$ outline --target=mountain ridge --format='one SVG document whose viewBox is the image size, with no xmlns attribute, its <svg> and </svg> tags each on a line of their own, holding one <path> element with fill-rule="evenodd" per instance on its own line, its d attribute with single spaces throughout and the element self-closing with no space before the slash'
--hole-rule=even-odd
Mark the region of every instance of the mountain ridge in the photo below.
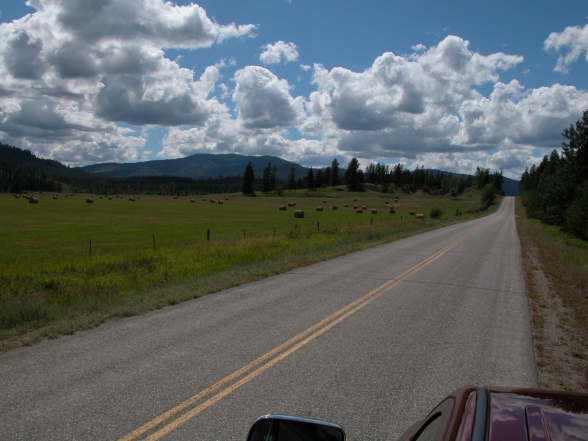
<svg viewBox="0 0 588 441">
<path fill-rule="evenodd" d="M 248 156 L 231 153 L 227 154 L 215 154 L 199 153 L 182 158 L 155 160 L 133 163 L 105 163 L 79 167 L 86 172 L 111 177 L 158 176 L 169 176 L 186 177 L 194 179 L 202 179 L 242 175 L 248 163 L 251 161 L 256 177 L 261 176 L 264 170 L 269 164 L 276 169 L 276 177 L 285 181 L 293 167 L 297 177 L 305 176 L 310 168 L 270 155 L 258 156 Z"/>
</svg>

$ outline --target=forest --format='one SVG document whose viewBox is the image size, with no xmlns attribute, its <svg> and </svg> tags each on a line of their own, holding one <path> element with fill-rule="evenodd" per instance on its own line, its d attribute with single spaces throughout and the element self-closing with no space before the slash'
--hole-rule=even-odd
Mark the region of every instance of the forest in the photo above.
<svg viewBox="0 0 588 441">
<path fill-rule="evenodd" d="M 0 192 L 9 193 L 38 192 L 58 192 L 105 194 L 142 194 L 179 196 L 183 195 L 216 194 L 241 192 L 252 195 L 256 192 L 279 194 L 284 190 L 313 190 L 328 187 L 344 186 L 350 191 L 362 191 L 369 187 L 385 193 L 400 191 L 406 193 L 421 191 L 434 195 L 460 196 L 467 188 L 474 187 L 482 189 L 489 184 L 498 194 L 502 193 L 503 178 L 502 173 L 478 167 L 474 175 L 465 175 L 426 169 L 421 165 L 412 172 L 399 163 L 392 167 L 382 164 L 369 164 L 362 170 L 357 159 L 353 158 L 345 168 L 340 167 L 336 158 L 329 167 L 317 168 L 310 167 L 305 176 L 297 176 L 293 166 L 285 180 L 276 175 L 276 167 L 270 163 L 262 170 L 254 170 L 249 163 L 241 175 L 212 177 L 201 179 L 173 176 L 147 176 L 109 177 L 66 166 L 54 160 L 37 158 L 31 151 L 0 143 Z"/>
<path fill-rule="evenodd" d="M 519 186 L 522 202 L 525 207 L 529 217 L 538 219 L 547 224 L 557 226 L 574 236 L 584 240 L 588 240 L 588 110 L 585 110 L 582 118 L 563 131 L 562 135 L 565 139 L 561 153 L 556 150 L 552 151 L 550 155 L 545 155 L 538 166 L 533 165 L 523 173 Z"/>
</svg>

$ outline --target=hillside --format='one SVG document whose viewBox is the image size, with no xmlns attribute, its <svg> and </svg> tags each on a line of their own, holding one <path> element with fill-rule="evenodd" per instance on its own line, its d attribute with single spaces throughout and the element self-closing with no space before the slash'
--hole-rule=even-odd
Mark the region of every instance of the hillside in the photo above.
<svg viewBox="0 0 588 441">
<path fill-rule="evenodd" d="M 242 175 L 248 163 L 251 162 L 256 176 L 261 176 L 264 169 L 270 164 L 276 167 L 276 177 L 281 180 L 286 180 L 292 168 L 294 168 L 296 177 L 306 176 L 308 168 L 299 165 L 274 156 L 246 156 L 234 154 L 195 154 L 184 158 L 161 160 L 155 160 L 136 163 L 108 163 L 92 165 L 80 168 L 86 172 L 111 177 L 158 176 L 175 176 L 196 179 L 203 179 Z"/>
<path fill-rule="evenodd" d="M 275 168 L 278 185 L 284 185 L 288 180 L 288 176 L 293 168 L 300 189 L 310 169 L 274 156 L 247 156 L 235 154 L 197 154 L 177 159 L 147 161 L 135 163 L 105 163 L 75 168 L 68 167 L 56 161 L 39 158 L 29 151 L 6 145 L 0 143 L 0 191 L 7 192 L 36 191 L 59 191 L 84 192 L 104 194 L 127 193 L 162 194 L 196 194 L 237 192 L 241 190 L 242 176 L 248 163 L 251 162 L 256 176 L 256 189 L 258 189 L 264 169 L 270 164 Z M 504 193 L 509 196 L 517 196 L 519 181 L 504 177 L 502 187 Z M 450 175 L 450 173 L 436 170 L 423 170 L 434 175 Z M 399 187 L 405 187 L 406 183 L 395 183 Z M 411 172 L 406 170 L 410 182 Z M 341 174 L 345 174 L 345 169 L 340 169 Z M 416 191 L 413 185 L 409 191 Z M 464 177 L 467 175 L 451 174 Z"/>
</svg>

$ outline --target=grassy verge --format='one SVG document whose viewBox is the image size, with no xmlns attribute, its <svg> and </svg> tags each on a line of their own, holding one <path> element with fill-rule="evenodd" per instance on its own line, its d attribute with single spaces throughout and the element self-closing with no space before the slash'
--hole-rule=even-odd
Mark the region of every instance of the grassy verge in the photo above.
<svg viewBox="0 0 588 441">
<path fill-rule="evenodd" d="M 203 200 L 200 204 L 157 198 L 136 205 L 113 201 L 85 205 L 81 196 L 76 201 L 58 202 L 47 200 L 34 207 L 7 199 L 2 202 L 12 209 L 1 220 L 6 226 L 1 233 L 4 245 L 0 256 L 0 351 L 92 327 L 109 320 L 143 313 L 329 258 L 487 214 L 497 206 L 484 213 L 475 213 L 476 196 L 465 199 L 417 197 L 412 199 L 403 198 L 396 204 L 398 213 L 391 215 L 387 213 L 388 203 L 379 195 L 363 195 L 350 196 L 350 201 L 334 198 L 327 203 L 339 203 L 340 210 L 315 211 L 317 205 L 327 205 L 322 199 L 309 201 L 306 196 L 296 199 L 297 208 L 306 208 L 307 216 L 293 224 L 292 216 L 277 210 L 277 198 L 233 198 L 221 206 Z M 97 248 L 91 256 L 83 249 L 89 230 L 94 237 L 115 238 L 110 247 Z M 224 233 L 224 238 L 194 240 L 194 231 L 199 223 Z M 408 214 L 409 210 L 428 214 L 432 207 L 437 207 L 445 214 L 438 219 L 416 220 Z M 354 203 L 380 207 L 379 215 L 358 215 L 352 207 Z M 158 230 L 157 238 L 170 237 L 164 245 L 143 246 L 153 230 Z M 258 226 L 264 233 L 254 234 L 251 226 Z"/>
<path fill-rule="evenodd" d="M 544 225 L 535 220 L 527 219 L 518 199 L 517 204 L 517 225 L 523 253 L 525 274 L 531 309 L 539 383 L 541 387 L 588 392 L 588 243 L 573 239 L 562 233 L 556 228 Z"/>
</svg>

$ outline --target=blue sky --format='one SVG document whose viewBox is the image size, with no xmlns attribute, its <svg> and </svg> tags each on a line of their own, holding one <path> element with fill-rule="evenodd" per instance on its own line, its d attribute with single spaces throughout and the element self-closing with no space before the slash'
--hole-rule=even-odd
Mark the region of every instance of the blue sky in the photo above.
<svg viewBox="0 0 588 441">
<path fill-rule="evenodd" d="M 203 152 L 278 156 L 307 166 L 324 167 L 336 157 L 343 166 L 355 156 L 363 167 L 370 163 L 403 164 L 412 170 L 416 165 L 472 174 L 477 166 L 504 171 L 504 175 L 518 179 L 524 169 L 561 144 L 563 129 L 579 119 L 588 107 L 588 4 L 585 0 L 553 1 L 465 1 L 203 0 L 199 2 L 149 0 L 4 0 L 0 4 L 0 141 L 73 166 L 102 162 L 129 162 L 180 157 Z"/>
</svg>

